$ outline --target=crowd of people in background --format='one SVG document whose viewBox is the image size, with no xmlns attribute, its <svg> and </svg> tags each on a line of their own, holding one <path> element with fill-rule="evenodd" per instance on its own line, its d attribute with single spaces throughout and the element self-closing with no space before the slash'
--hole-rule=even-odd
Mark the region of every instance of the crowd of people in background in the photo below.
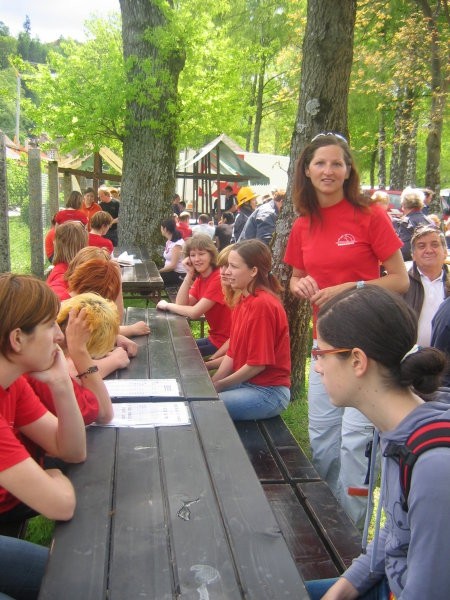
<svg viewBox="0 0 450 600">
<path fill-rule="evenodd" d="M 392 440 L 402 444 L 419 423 L 447 418 L 450 395 L 444 388 L 438 398 L 431 395 L 442 382 L 450 386 L 450 282 L 446 260 L 450 231 L 445 225 L 445 215 L 431 213 L 433 191 L 407 188 L 401 194 L 401 212 L 392 209 L 387 191 L 377 189 L 369 198 L 362 195 L 358 173 L 348 142 L 339 134 L 324 132 L 314 137 L 296 162 L 292 199 L 296 217 L 288 237 L 284 261 L 293 270 L 285 291 L 273 271 L 271 245 L 280 213 L 287 200 L 284 188 L 259 197 L 251 187 L 227 184 L 212 206 L 210 215 L 202 212 L 195 220 L 178 194 L 174 194 L 168 216 L 160 222 L 162 252 L 159 272 L 167 289 L 173 288 L 174 297 L 157 302 L 156 308 L 192 319 L 205 318 L 208 328 L 206 336 L 196 340 L 216 390 L 233 420 L 267 419 L 283 413 L 291 399 L 290 330 L 281 294 L 288 293 L 312 306 L 312 346 L 308 386 L 308 432 L 314 466 L 358 528 L 367 525 L 368 458 L 378 450 L 371 440 L 379 432 L 383 458 L 381 501 L 387 513 L 387 523 L 365 553 L 336 581 L 306 582 L 311 598 L 401 598 L 446 598 L 450 585 L 445 548 L 450 530 L 446 516 L 450 503 L 450 491 L 446 479 L 450 449 L 438 447 L 418 459 L 409 497 L 409 511 L 401 505 L 398 466 L 384 451 Z M 139 349 L 133 337 L 152 335 L 144 321 L 125 327 L 121 325 L 124 312 L 120 268 L 112 255 L 118 243 L 120 190 L 101 186 L 97 196 L 93 188 L 71 193 L 64 208 L 54 215 L 44 248 L 51 267 L 45 283 L 26 275 L 0 274 L 0 454 L 0 524 L 40 513 L 55 519 L 71 519 L 75 501 L 72 485 L 58 469 L 45 469 L 44 453 L 75 463 L 86 459 L 84 425 L 109 422 L 113 416 L 112 403 L 102 379 L 113 371 L 127 367 Z M 26 587 L 30 598 L 36 598 L 47 558 L 46 548 L 0 536 L 0 592 L 18 598 Z M 429 537 L 433 540 L 433 560 L 425 559 Z M 26 574 L 18 575 L 25 563 L 31 565 Z M 10 569 L 2 569 L 6 555 Z"/>
</svg>

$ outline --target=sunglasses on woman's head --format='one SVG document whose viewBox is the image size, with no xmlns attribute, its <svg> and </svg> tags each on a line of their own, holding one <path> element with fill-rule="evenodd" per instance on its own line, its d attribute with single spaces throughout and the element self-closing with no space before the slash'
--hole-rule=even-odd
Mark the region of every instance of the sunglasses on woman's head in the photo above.
<svg viewBox="0 0 450 600">
<path fill-rule="evenodd" d="M 317 140 L 318 138 L 323 137 L 331 136 L 336 138 L 342 141 L 346 144 L 348 145 L 348 141 L 345 137 L 338 133 L 330 132 L 323 132 L 318 134 L 311 139 L 311 143 Z"/>
</svg>

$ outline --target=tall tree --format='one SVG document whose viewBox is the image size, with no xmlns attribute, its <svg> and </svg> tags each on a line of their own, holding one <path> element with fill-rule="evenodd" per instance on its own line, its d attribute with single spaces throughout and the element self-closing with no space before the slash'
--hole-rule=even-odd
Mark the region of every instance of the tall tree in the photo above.
<svg viewBox="0 0 450 600">
<path fill-rule="evenodd" d="M 169 215 L 171 210 L 171 197 L 174 191 L 177 141 L 178 79 L 185 62 L 171 0 L 121 0 L 123 49 L 127 81 L 127 108 L 123 149 L 123 166 L 121 212 L 119 223 L 119 242 L 129 245 L 135 244 L 154 248 L 160 239 L 159 232 L 159 223 L 162 218 Z"/>
<path fill-rule="evenodd" d="M 289 177 L 287 196 L 291 198 L 295 163 L 303 148 L 316 133 L 323 131 L 336 131 L 348 136 L 347 111 L 349 85 L 353 54 L 353 38 L 356 14 L 356 0 L 337 2 L 333 0 L 308 0 L 307 22 L 302 52 L 303 58 L 299 94 L 299 101 L 297 117 L 291 143 Z M 293 384 L 295 393 L 303 380 L 307 346 L 309 341 L 310 304 L 297 300 L 288 291 L 290 269 L 282 262 L 288 237 L 295 217 L 292 202 L 285 202 L 280 217 L 277 222 L 273 251 L 276 272 L 286 287 L 284 300 L 290 324 Z"/>
<path fill-rule="evenodd" d="M 447 0 L 439 0 L 434 3 L 423 0 L 415 0 L 422 11 L 427 28 L 430 51 L 430 57 L 429 61 L 431 85 L 431 100 L 429 128 L 426 144 L 427 148 L 427 156 L 425 182 L 426 186 L 438 191 L 440 187 L 440 166 L 442 133 L 448 86 L 449 65 L 448 56 L 448 28 L 450 24 L 450 14 Z M 443 22 L 446 35 L 441 39 L 439 28 L 439 21 Z"/>
</svg>

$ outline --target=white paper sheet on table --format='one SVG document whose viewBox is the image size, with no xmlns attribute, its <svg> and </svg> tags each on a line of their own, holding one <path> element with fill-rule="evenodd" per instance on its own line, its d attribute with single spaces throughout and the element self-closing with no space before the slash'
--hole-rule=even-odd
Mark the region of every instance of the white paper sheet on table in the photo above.
<svg viewBox="0 0 450 600">
<path fill-rule="evenodd" d="M 190 419 L 188 409 L 184 402 L 156 402 L 152 403 L 147 402 L 143 403 L 119 403 L 113 404 L 114 414 L 113 420 L 107 424 L 98 426 L 105 427 L 136 427 L 177 426 L 190 424 Z"/>
<path fill-rule="evenodd" d="M 155 397 L 180 396 L 179 388 L 176 379 L 114 379 L 112 380 L 104 380 L 105 384 L 110 396 L 114 398 L 128 398 L 139 397 L 143 398 L 150 397 Z"/>
<path fill-rule="evenodd" d="M 134 255 L 130 255 L 125 251 L 119 255 L 116 259 L 119 264 L 123 266 L 132 266 L 136 264 L 141 264 L 143 260 L 134 258 Z"/>
</svg>

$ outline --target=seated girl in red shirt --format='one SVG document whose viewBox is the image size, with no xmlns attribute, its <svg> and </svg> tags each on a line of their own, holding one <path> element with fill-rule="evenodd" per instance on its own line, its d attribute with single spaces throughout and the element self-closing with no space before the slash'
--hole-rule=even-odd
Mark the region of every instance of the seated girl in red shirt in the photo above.
<svg viewBox="0 0 450 600">
<path fill-rule="evenodd" d="M 56 520 L 69 520 L 75 511 L 75 493 L 72 485 L 59 469 L 43 470 L 33 459 L 19 438 L 19 434 L 28 438 L 51 455 L 73 463 L 83 462 L 86 457 L 85 427 L 76 399 L 66 360 L 59 346 L 63 335 L 56 321 L 59 305 L 58 299 L 45 283 L 31 276 L 4 273 L 0 275 L 0 520 L 7 512 L 8 522 L 14 512 L 18 521 L 26 515 L 26 510 L 31 510 Z M 25 585 L 30 598 L 37 594 L 45 566 L 47 550 L 19 539 L 0 537 L 0 564 L 9 566 L 0 570 L 0 590 L 13 597 L 21 597 Z M 54 403 L 56 415 L 49 413 L 23 376 L 31 372 L 35 378 L 48 385 Z M 74 321 L 81 317 L 73 312 L 69 320 Z"/>
<path fill-rule="evenodd" d="M 228 350 L 212 380 L 221 400 L 223 400 L 233 420 L 249 420 L 270 418 L 278 415 L 288 406 L 290 399 L 290 344 L 289 331 L 286 313 L 278 295 L 282 289 L 276 277 L 271 273 L 272 259 L 269 248 L 260 240 L 252 239 L 235 244 L 229 254 L 226 274 L 232 289 L 241 292 L 241 296 L 233 310 L 229 346 Z"/>
<path fill-rule="evenodd" d="M 225 300 L 221 284 L 219 268 L 217 266 L 217 250 L 211 238 L 204 234 L 197 234 L 186 240 L 184 250 L 186 257 L 183 261 L 187 274 L 177 293 L 176 303 L 172 303 L 162 300 L 156 305 L 158 309 L 167 311 L 193 319 L 197 319 L 204 314 L 209 327 L 209 334 L 207 338 L 201 338 L 196 341 L 202 356 L 209 356 L 218 350 L 229 338 L 231 322 L 231 311 Z"/>
</svg>

